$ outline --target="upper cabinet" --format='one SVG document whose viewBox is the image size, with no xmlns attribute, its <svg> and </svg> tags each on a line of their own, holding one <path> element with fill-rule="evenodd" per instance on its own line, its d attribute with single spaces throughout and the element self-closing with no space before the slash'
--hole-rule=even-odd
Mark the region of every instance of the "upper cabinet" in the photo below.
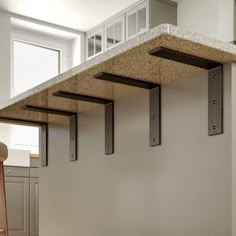
<svg viewBox="0 0 236 236">
<path fill-rule="evenodd" d="M 126 16 L 126 36 L 127 40 L 132 38 L 144 32 L 149 30 L 149 1 L 146 1 L 127 11 Z"/>
<path fill-rule="evenodd" d="M 115 47 L 116 46 L 128 40 L 133 38 L 142 33 L 147 31 L 156 26 L 163 23 L 167 23 L 175 25 L 177 24 L 177 4 L 169 0 L 143 0 L 130 7 L 119 14 L 113 17 L 94 29 L 86 33 L 86 37 L 87 59 L 93 58 L 95 56 Z"/>
</svg>

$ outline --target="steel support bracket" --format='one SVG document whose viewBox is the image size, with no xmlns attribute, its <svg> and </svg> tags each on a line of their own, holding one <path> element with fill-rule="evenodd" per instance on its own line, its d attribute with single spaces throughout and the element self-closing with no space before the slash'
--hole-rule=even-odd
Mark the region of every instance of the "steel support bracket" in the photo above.
<svg viewBox="0 0 236 236">
<path fill-rule="evenodd" d="M 39 145 L 40 149 L 39 152 L 41 159 L 41 166 L 44 167 L 48 166 L 48 124 L 45 124 L 41 126 L 39 130 Z"/>
<path fill-rule="evenodd" d="M 76 161 L 78 158 L 78 114 L 74 112 L 72 112 L 61 110 L 60 110 L 49 108 L 35 106 L 27 105 L 22 107 L 22 109 L 31 111 L 35 112 L 39 112 L 48 114 L 52 114 L 56 115 L 65 116 L 70 118 L 70 161 Z M 42 125 L 40 131 L 40 149 L 42 160 L 42 166 L 47 166 L 48 164 L 48 154 L 47 156 L 48 148 L 48 125 Z"/>
<path fill-rule="evenodd" d="M 81 101 L 105 105 L 105 155 L 109 155 L 114 153 L 114 102 L 111 100 L 106 99 L 102 98 L 85 95 L 62 91 L 58 91 L 53 93 L 54 96 L 68 99 Z M 73 142 L 71 142 L 71 147 L 73 146 Z M 71 153 L 71 158 L 73 154 L 74 153 Z M 74 130 L 74 127 L 70 128 Z M 73 123 L 70 124 L 73 126 Z M 73 136 L 72 133 L 71 131 L 71 135 Z"/>
<path fill-rule="evenodd" d="M 149 108 L 150 106 L 149 113 L 150 116 L 149 121 L 149 144 L 152 148 L 152 146 L 156 146 L 161 144 L 161 86 L 158 84 L 153 83 L 139 80 L 123 76 L 113 74 L 104 72 L 102 72 L 95 75 L 93 77 L 97 79 L 115 83 L 141 88 L 150 90 L 149 91 Z"/>
<path fill-rule="evenodd" d="M 210 70 L 209 69 L 208 76 L 208 132 L 209 136 L 217 135 L 223 133 L 223 67 L 219 66 Z"/>
<path fill-rule="evenodd" d="M 78 160 L 78 116 L 79 115 L 75 114 L 70 117 L 70 161 L 74 161 Z"/>
<path fill-rule="evenodd" d="M 199 68 L 208 70 L 208 135 L 211 136 L 221 134 L 223 133 L 223 66 L 221 63 L 210 60 L 171 49 L 163 47 L 159 47 L 149 51 L 149 54 L 157 57 L 166 59 L 193 66 Z"/>
<path fill-rule="evenodd" d="M 0 123 L 13 124 L 25 126 L 38 127 L 39 127 L 39 152 L 41 159 L 41 163 L 42 167 L 44 167 L 48 165 L 48 124 L 45 122 L 36 121 L 32 121 L 24 119 L 20 119 L 7 117 L 0 117 Z"/>
<path fill-rule="evenodd" d="M 108 155 L 113 154 L 114 152 L 114 103 L 112 102 L 105 104 L 105 154 Z"/>
<path fill-rule="evenodd" d="M 149 95 L 149 110 L 150 114 L 149 115 L 149 123 L 150 129 L 149 133 L 150 138 L 149 142 L 150 146 L 157 146 L 161 144 L 161 87 L 159 86 L 156 87 L 150 90 Z"/>
</svg>

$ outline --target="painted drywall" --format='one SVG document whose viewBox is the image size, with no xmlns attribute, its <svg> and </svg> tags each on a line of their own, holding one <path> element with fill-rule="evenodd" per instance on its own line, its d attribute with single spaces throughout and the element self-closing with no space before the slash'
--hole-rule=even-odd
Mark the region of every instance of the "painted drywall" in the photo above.
<svg viewBox="0 0 236 236">
<path fill-rule="evenodd" d="M 229 42 L 234 41 L 234 0 L 197 0 L 199 1 L 193 0 L 183 0 L 178 3 L 178 26 L 186 29 L 204 34 L 217 39 Z"/>
<path fill-rule="evenodd" d="M 40 236 L 49 236 L 53 235 L 120 236 L 200 236 L 231 236 L 231 130 L 230 117 L 231 113 L 230 104 L 230 69 L 226 66 L 224 80 L 224 134 L 212 137 L 208 137 L 207 72 L 202 72 L 184 79 L 162 86 L 162 145 L 157 147 L 149 148 L 149 113 L 148 90 L 140 94 L 120 100 L 115 103 L 115 155 L 104 156 L 104 108 L 100 107 L 88 113 L 80 114 L 79 123 L 79 160 L 75 162 L 69 162 L 69 142 L 68 119 L 61 119 L 62 125 L 50 125 L 49 132 L 49 166 L 40 170 Z"/>
<path fill-rule="evenodd" d="M 10 19 L 9 15 L 0 11 L 0 63 L 0 103 L 10 98 Z M 5 143 L 9 145 L 10 141 L 9 133 L 9 126 L 7 125 L 0 124 L 0 140 Z"/>
<path fill-rule="evenodd" d="M 0 90 L 0 103 L 10 98 L 11 94 L 11 65 L 11 51 L 10 38 L 11 32 L 10 15 L 1 11 L 0 12 L 0 53 L 0 85 L 1 83 Z M 8 159 L 3 164 L 7 165 L 29 166 L 30 157 L 28 151 L 15 150 L 11 149 L 9 152 Z M 10 148 L 10 125 L 4 124 L 0 124 L 0 141 L 6 143 Z"/>
<path fill-rule="evenodd" d="M 236 234 L 236 144 L 236 119 L 236 79 L 235 81 L 236 73 L 236 63 L 232 63 L 231 76 L 233 78 L 231 82 L 231 91 L 232 97 L 231 101 L 232 113 L 232 117 L 231 121 L 232 127 L 232 140 L 231 144 L 232 148 L 232 236 Z"/>
</svg>

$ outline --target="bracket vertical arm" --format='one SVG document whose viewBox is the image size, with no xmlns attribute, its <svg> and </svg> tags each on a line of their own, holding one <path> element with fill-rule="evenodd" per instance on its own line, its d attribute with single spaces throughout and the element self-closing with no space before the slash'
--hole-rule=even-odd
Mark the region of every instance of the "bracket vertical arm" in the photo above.
<svg viewBox="0 0 236 236">
<path fill-rule="evenodd" d="M 209 69 L 208 76 L 208 132 L 209 136 L 217 135 L 223 133 L 223 66 L 219 66 L 210 70 Z"/>
<path fill-rule="evenodd" d="M 78 114 L 75 114 L 70 117 L 70 161 L 76 161 L 78 158 Z"/>
<path fill-rule="evenodd" d="M 149 136 L 149 143 L 151 147 L 153 146 L 157 146 L 161 144 L 161 86 L 157 86 L 149 91 L 149 115 L 149 129 L 150 127 Z"/>
<path fill-rule="evenodd" d="M 41 125 L 41 126 L 39 130 L 39 144 L 40 150 L 41 162 L 41 166 L 44 167 L 48 166 L 48 124 L 45 124 Z"/>
<path fill-rule="evenodd" d="M 114 152 L 114 103 L 112 100 L 112 102 L 105 104 L 105 154 L 108 155 L 113 154 Z"/>
</svg>

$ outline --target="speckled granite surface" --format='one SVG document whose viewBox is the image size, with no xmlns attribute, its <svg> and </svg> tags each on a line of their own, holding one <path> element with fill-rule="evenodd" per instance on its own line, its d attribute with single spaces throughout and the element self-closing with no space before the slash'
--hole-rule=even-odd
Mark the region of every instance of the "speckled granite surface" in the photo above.
<svg viewBox="0 0 236 236">
<path fill-rule="evenodd" d="M 140 91 L 140 89 L 128 86 L 115 84 L 94 79 L 93 75 L 100 72 L 107 72 L 156 83 L 168 83 L 174 80 L 183 78 L 192 73 L 199 71 L 200 69 L 175 62 L 157 58 L 149 55 L 148 52 L 155 47 L 162 46 L 208 59 L 223 63 L 231 62 L 236 60 L 236 46 L 232 44 L 209 38 L 199 34 L 183 30 L 175 26 L 164 24 L 153 29 L 90 60 L 44 83 L 29 90 L 24 93 L 5 102 L 0 105 L 0 117 L 7 117 L 37 121 L 48 121 L 49 115 L 32 112 L 22 110 L 21 107 L 26 104 L 40 106 L 77 112 L 82 112 L 92 108 L 94 104 L 69 100 L 52 96 L 53 92 L 60 90 L 111 99 L 115 100 L 125 96 L 129 96 Z"/>
</svg>

